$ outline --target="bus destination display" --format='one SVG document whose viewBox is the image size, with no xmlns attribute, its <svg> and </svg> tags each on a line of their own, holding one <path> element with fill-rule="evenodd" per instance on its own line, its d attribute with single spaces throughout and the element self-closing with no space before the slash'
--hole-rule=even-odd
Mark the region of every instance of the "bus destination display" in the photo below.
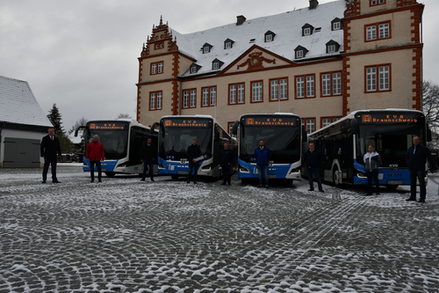
<svg viewBox="0 0 439 293">
<path fill-rule="evenodd" d="M 367 114 L 361 114 L 361 118 L 360 119 L 361 123 L 366 124 L 374 124 L 407 123 L 417 123 L 418 121 L 419 116 L 415 114 L 411 113 L 390 114 L 380 113 L 369 113 Z"/>
<path fill-rule="evenodd" d="M 125 130 L 127 125 L 125 123 L 111 122 L 100 122 L 98 123 L 90 123 L 89 125 L 89 129 L 92 130 Z"/>
<path fill-rule="evenodd" d="M 209 127 L 209 120 L 203 119 L 195 119 L 192 118 L 188 119 L 164 119 L 162 124 L 166 127 Z"/>
<path fill-rule="evenodd" d="M 243 123 L 247 126 L 295 126 L 297 122 L 297 118 L 295 117 L 269 117 L 259 116 L 256 116 L 252 117 L 245 117 Z"/>
</svg>

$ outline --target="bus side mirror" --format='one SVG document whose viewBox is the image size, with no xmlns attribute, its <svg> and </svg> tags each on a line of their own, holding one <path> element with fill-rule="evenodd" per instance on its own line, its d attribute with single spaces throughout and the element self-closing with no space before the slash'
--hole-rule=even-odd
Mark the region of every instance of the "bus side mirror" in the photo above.
<svg viewBox="0 0 439 293">
<path fill-rule="evenodd" d="M 158 131 L 160 124 L 159 122 L 154 122 L 156 123 L 153 123 L 150 129 L 150 133 L 152 134 L 156 133 L 155 132 L 157 128 L 157 132 Z"/>
<path fill-rule="evenodd" d="M 426 137 L 427 136 L 426 138 L 427 142 L 431 142 L 432 140 L 432 132 L 430 128 L 428 126 L 427 129 L 427 133 Z"/>
<path fill-rule="evenodd" d="M 238 129 L 239 125 L 239 121 L 236 121 L 233 125 L 231 130 L 231 134 L 235 136 L 237 136 Z"/>
<path fill-rule="evenodd" d="M 74 136 L 77 137 L 78 135 L 78 133 L 80 129 L 84 129 L 87 127 L 83 126 L 79 126 L 75 131 Z"/>
<path fill-rule="evenodd" d="M 358 121 L 356 119 L 352 119 L 351 121 L 351 125 L 352 133 L 354 134 L 358 134 L 359 132 L 359 128 Z"/>
</svg>

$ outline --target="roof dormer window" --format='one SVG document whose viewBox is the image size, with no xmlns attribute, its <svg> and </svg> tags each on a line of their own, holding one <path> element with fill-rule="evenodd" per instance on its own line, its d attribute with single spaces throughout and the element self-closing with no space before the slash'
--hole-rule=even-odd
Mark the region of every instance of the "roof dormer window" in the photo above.
<svg viewBox="0 0 439 293">
<path fill-rule="evenodd" d="M 270 42 L 274 41 L 274 39 L 276 34 L 275 33 L 271 31 L 267 31 L 264 36 L 264 42 Z"/>
<path fill-rule="evenodd" d="M 205 43 L 201 49 L 203 54 L 211 53 L 210 52 L 213 46 L 208 43 Z"/>
<path fill-rule="evenodd" d="M 212 70 L 219 70 L 224 63 L 225 62 L 220 61 L 219 59 L 215 59 L 212 63 Z"/>
<path fill-rule="evenodd" d="M 295 52 L 295 59 L 301 59 L 305 57 L 308 52 L 309 51 L 305 48 L 301 46 L 297 46 L 299 47 L 296 47 Z"/>
<path fill-rule="evenodd" d="M 231 49 L 233 47 L 234 41 L 230 39 L 226 39 L 224 42 L 224 49 Z"/>
<path fill-rule="evenodd" d="M 333 40 L 332 40 L 327 43 L 326 44 L 326 53 L 328 53 L 329 54 L 338 52 L 340 48 L 340 45 L 336 42 Z"/>
<path fill-rule="evenodd" d="M 190 67 L 189 72 L 191 73 L 189 74 L 194 74 L 198 72 L 201 67 L 201 66 L 195 63 L 193 63 Z"/>
<path fill-rule="evenodd" d="M 302 27 L 302 36 L 308 36 L 312 35 L 314 31 L 314 27 L 308 23 L 303 26 Z"/>
<path fill-rule="evenodd" d="M 342 28 L 342 23 L 340 18 L 335 18 L 335 19 L 331 21 L 331 30 L 334 31 L 341 30 Z"/>
</svg>

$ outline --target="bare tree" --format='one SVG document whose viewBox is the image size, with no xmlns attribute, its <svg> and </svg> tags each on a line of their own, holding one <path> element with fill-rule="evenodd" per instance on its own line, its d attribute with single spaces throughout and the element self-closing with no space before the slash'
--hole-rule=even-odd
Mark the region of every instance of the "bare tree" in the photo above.
<svg viewBox="0 0 439 293">
<path fill-rule="evenodd" d="M 74 123 L 74 125 L 69 129 L 68 133 L 71 134 L 75 132 L 77 128 L 81 126 L 85 126 L 88 121 L 88 119 L 84 117 L 83 117 L 79 119 Z"/>
<path fill-rule="evenodd" d="M 423 97 L 423 111 L 426 117 L 428 125 L 432 131 L 432 136 L 433 140 L 432 145 L 438 146 L 439 132 L 439 86 L 429 81 L 423 81 L 423 89 L 422 93 Z"/>
</svg>

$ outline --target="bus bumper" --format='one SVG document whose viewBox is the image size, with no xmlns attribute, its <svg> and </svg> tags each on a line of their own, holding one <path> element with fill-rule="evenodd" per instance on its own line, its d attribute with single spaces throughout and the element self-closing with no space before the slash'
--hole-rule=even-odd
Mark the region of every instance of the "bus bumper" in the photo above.
<svg viewBox="0 0 439 293">
<path fill-rule="evenodd" d="M 118 162 L 117 160 L 106 160 L 101 162 L 101 167 L 103 172 L 114 172 L 116 166 Z M 83 163 L 84 163 L 83 167 L 83 171 L 85 172 L 89 172 L 90 170 L 90 162 L 88 159 L 84 158 L 83 159 Z"/>
<path fill-rule="evenodd" d="M 268 179 L 301 179 L 301 174 L 300 165 L 296 168 L 292 168 L 292 164 L 274 164 L 268 167 Z M 242 179 L 259 178 L 259 174 L 257 166 L 253 163 L 249 163 L 241 160 L 239 160 L 239 166 L 238 177 Z"/>
<path fill-rule="evenodd" d="M 384 169 L 379 169 L 378 178 L 380 185 L 410 185 L 410 173 L 408 169 L 398 169 L 396 170 L 388 168 L 382 168 Z M 357 174 L 354 178 L 354 185 L 367 185 L 367 178 L 365 174 L 361 172 L 357 172 Z"/>
<path fill-rule="evenodd" d="M 158 173 L 160 175 L 187 175 L 189 171 L 189 164 L 187 163 L 183 163 L 175 161 L 167 161 L 159 158 Z"/>
</svg>

